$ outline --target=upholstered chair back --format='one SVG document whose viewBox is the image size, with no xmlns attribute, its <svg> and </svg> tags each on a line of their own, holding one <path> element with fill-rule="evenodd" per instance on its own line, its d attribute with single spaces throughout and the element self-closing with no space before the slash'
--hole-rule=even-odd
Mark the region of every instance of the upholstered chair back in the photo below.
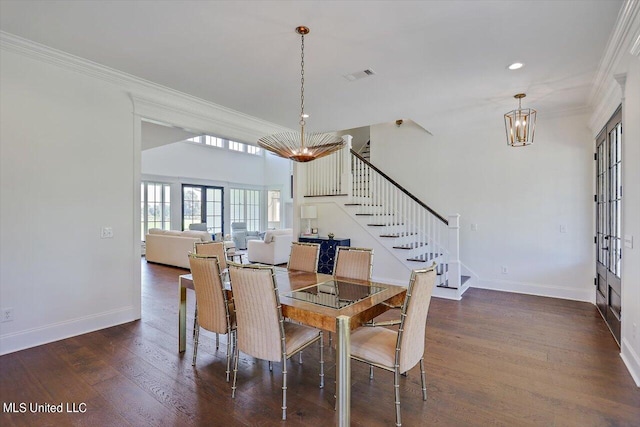
<svg viewBox="0 0 640 427">
<path fill-rule="evenodd" d="M 194 245 L 194 250 L 196 254 L 201 255 L 216 256 L 218 257 L 219 265 L 221 272 L 227 268 L 227 262 L 225 250 L 224 246 L 224 242 L 220 241 L 211 241 L 209 242 L 196 242 Z"/>
<path fill-rule="evenodd" d="M 283 360 L 284 333 L 283 320 L 277 287 L 275 280 L 273 267 L 237 264 L 229 261 L 229 272 L 233 290 L 237 325 L 237 348 L 244 353 L 260 359 L 276 362 Z"/>
<path fill-rule="evenodd" d="M 369 249 L 338 246 L 337 249 L 334 267 L 334 276 L 340 278 L 362 280 L 371 280 L 373 250 Z"/>
<path fill-rule="evenodd" d="M 411 277 L 402 311 L 401 320 L 398 337 L 398 345 L 395 347 L 400 349 L 399 356 L 399 372 L 405 372 L 410 369 L 418 363 L 424 355 L 425 333 L 428 311 L 436 277 L 436 271 L 435 266 L 427 269 L 413 271 Z"/>
<path fill-rule="evenodd" d="M 318 260 L 320 245 L 315 243 L 297 242 L 292 242 L 290 256 L 287 268 L 290 270 L 294 270 L 317 273 Z"/>
<path fill-rule="evenodd" d="M 217 256 L 208 256 L 196 254 L 189 254 L 189 259 L 198 308 L 198 324 L 205 329 L 220 334 L 226 334 L 231 321 L 230 315 L 220 274 L 220 268 Z"/>
</svg>

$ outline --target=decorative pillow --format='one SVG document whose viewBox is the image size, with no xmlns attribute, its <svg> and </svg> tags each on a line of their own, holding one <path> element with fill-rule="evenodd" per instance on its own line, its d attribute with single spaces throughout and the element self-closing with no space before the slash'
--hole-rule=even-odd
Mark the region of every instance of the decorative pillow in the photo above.
<svg viewBox="0 0 640 427">
<path fill-rule="evenodd" d="M 266 243 L 270 243 L 273 241 L 274 233 L 273 231 L 267 231 L 264 236 L 264 242 Z"/>
</svg>

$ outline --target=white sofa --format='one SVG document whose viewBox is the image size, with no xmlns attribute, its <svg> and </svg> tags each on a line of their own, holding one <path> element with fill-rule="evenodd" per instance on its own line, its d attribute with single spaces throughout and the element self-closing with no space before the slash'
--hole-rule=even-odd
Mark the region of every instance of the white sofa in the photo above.
<svg viewBox="0 0 640 427">
<path fill-rule="evenodd" d="M 270 230 L 266 232 L 263 240 L 251 240 L 247 241 L 247 247 L 248 251 L 247 256 L 249 262 L 261 263 L 273 265 L 280 264 L 288 262 L 291 248 L 291 244 L 293 240 L 293 229 L 281 229 L 279 230 Z"/>
<path fill-rule="evenodd" d="M 198 242 L 211 241 L 213 236 L 205 231 L 196 231 L 190 230 L 182 231 L 166 230 L 151 228 L 146 236 L 146 261 L 185 268 L 189 268 L 188 253 L 194 251 L 194 243 Z"/>
</svg>

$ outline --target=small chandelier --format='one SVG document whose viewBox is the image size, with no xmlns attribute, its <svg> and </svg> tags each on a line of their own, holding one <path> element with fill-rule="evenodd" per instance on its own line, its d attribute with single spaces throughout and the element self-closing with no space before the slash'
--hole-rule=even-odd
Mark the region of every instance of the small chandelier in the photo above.
<svg viewBox="0 0 640 427">
<path fill-rule="evenodd" d="M 300 132 L 286 132 L 263 137 L 257 141 L 259 146 L 281 157 L 290 159 L 299 162 L 308 162 L 327 155 L 339 150 L 345 146 L 345 142 L 342 137 L 329 134 L 317 133 L 305 133 L 305 118 L 309 117 L 304 112 L 304 36 L 310 32 L 309 28 L 304 26 L 299 26 L 295 30 L 301 37 L 301 93 Z"/>
<path fill-rule="evenodd" d="M 514 98 L 518 99 L 518 109 L 509 112 L 504 115 L 507 140 L 508 145 L 515 147 L 519 147 L 533 144 L 536 117 L 537 111 L 533 109 L 521 109 L 521 99 L 527 95 L 523 93 L 515 94 Z"/>
</svg>

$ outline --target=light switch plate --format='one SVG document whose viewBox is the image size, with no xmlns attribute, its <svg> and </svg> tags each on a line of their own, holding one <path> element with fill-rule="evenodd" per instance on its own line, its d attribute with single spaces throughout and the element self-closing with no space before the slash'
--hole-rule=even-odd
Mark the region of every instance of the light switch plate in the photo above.
<svg viewBox="0 0 640 427">
<path fill-rule="evenodd" d="M 631 235 L 625 235 L 624 238 L 624 246 L 627 248 L 632 249 L 633 247 L 633 236 Z"/>
</svg>

